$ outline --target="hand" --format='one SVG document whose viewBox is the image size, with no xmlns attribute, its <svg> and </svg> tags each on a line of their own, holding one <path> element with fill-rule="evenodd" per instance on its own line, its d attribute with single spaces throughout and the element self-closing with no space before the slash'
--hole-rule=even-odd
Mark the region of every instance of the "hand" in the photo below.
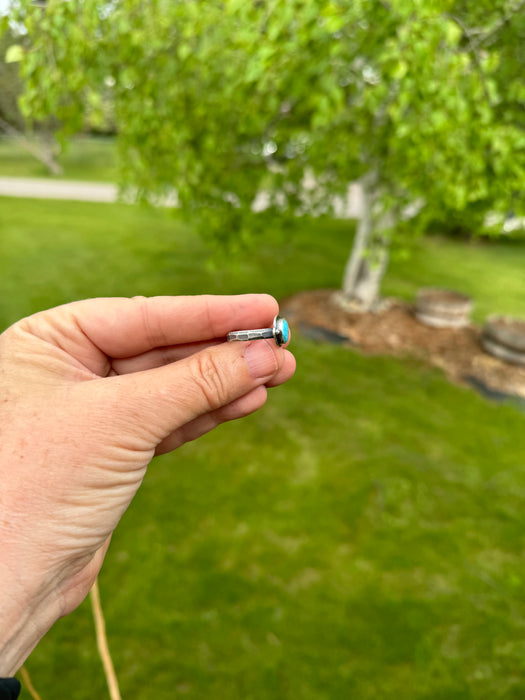
<svg viewBox="0 0 525 700">
<path fill-rule="evenodd" d="M 292 354 L 270 341 L 223 343 L 229 330 L 269 326 L 278 310 L 275 300 L 263 294 L 232 297 L 172 297 L 86 300 L 42 312 L 16 323 L 0 336 L 0 676 L 14 673 L 41 637 L 59 617 L 72 611 L 86 596 L 101 567 L 112 533 L 137 490 L 152 457 L 199 437 L 223 422 L 253 413 L 265 403 L 267 387 L 278 385 L 291 377 L 296 366 Z"/>
</svg>

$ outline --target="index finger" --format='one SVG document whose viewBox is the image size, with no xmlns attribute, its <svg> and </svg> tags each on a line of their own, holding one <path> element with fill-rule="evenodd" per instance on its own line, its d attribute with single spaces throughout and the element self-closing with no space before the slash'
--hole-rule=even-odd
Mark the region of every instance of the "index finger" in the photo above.
<svg viewBox="0 0 525 700">
<path fill-rule="evenodd" d="M 158 347 L 206 341 L 222 338 L 231 330 L 270 326 L 275 315 L 278 311 L 278 304 L 274 298 L 265 294 L 246 294 L 242 295 L 218 296 L 208 295 L 173 297 L 172 296 L 96 299 L 74 303 L 70 305 L 79 328 L 96 347 L 107 356 L 114 358 L 132 357 Z"/>
</svg>

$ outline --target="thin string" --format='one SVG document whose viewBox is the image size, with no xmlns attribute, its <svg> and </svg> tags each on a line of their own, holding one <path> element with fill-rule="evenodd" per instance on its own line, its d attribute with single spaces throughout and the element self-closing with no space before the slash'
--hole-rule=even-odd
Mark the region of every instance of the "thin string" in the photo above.
<svg viewBox="0 0 525 700">
<path fill-rule="evenodd" d="M 106 632 L 106 627 L 100 599 L 100 595 L 97 577 L 90 592 L 96 635 L 98 651 L 102 662 L 111 700 L 121 700 L 120 692 L 118 682 L 109 650 Z"/>
<path fill-rule="evenodd" d="M 39 694 L 34 687 L 31 680 L 30 675 L 26 667 L 22 666 L 19 671 L 24 685 L 33 699 L 34 700 L 43 700 Z"/>
</svg>

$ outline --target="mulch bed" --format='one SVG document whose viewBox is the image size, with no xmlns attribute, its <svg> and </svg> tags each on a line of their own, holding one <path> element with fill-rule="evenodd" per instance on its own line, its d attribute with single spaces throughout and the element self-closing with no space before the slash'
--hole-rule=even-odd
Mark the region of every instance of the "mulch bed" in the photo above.
<svg viewBox="0 0 525 700">
<path fill-rule="evenodd" d="M 301 293 L 281 301 L 281 313 L 286 316 L 292 327 L 319 341 L 336 342 L 359 349 L 362 353 L 372 355 L 385 354 L 397 356 L 411 356 L 442 369 L 450 381 L 474 386 L 493 398 L 518 397 L 525 400 L 525 367 L 510 364 L 487 354 L 480 345 L 480 328 L 472 324 L 463 328 L 434 328 L 426 326 L 416 319 L 411 305 L 398 300 L 388 300 L 383 309 L 376 312 L 355 313 L 343 310 L 333 300 L 335 290 L 320 290 Z"/>
</svg>

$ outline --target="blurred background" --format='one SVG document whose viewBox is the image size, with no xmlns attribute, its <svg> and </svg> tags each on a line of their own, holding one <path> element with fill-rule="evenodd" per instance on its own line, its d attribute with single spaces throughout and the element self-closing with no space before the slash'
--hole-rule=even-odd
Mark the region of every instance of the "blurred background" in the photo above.
<svg viewBox="0 0 525 700">
<path fill-rule="evenodd" d="M 525 201 L 525 3 L 516 1 L 351 0 L 0 0 L 0 328 L 41 309 L 90 296 L 270 292 L 288 309 L 306 292 L 325 290 L 320 322 L 291 326 L 298 373 L 258 414 L 226 426 L 152 463 L 142 487 L 115 534 L 99 580 L 108 636 L 123 698 L 325 699 L 356 698 L 525 698 L 525 585 L 523 509 L 525 492 Z M 511 364 L 490 358 L 506 376 L 505 388 L 489 385 L 481 395 L 463 382 L 454 383 L 415 352 L 369 354 L 361 344 L 322 329 L 342 314 L 374 321 L 398 303 L 410 314 L 419 289 L 428 287 L 459 292 L 474 303 L 465 329 L 482 355 L 482 330 L 495 313 L 512 329 Z M 108 697 L 88 600 L 74 614 L 56 624 L 25 664 L 42 699 Z"/>
</svg>

